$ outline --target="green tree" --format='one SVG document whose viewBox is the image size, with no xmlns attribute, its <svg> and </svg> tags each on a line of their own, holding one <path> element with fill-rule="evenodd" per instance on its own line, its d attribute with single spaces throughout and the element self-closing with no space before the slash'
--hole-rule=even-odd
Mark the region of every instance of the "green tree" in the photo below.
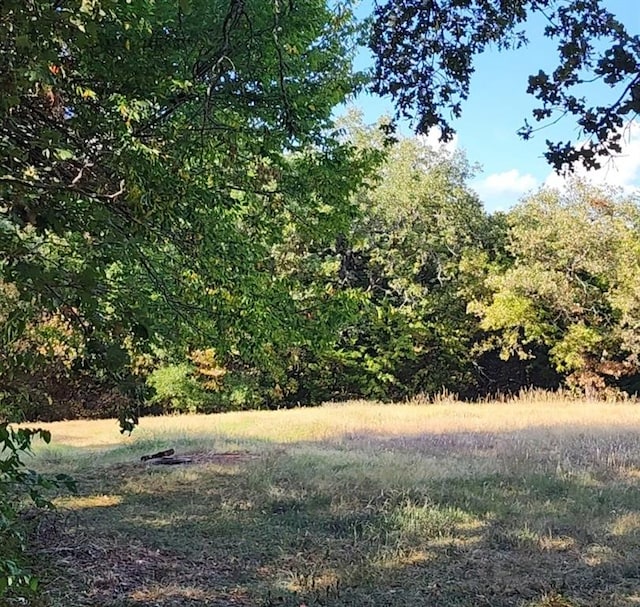
<svg viewBox="0 0 640 607">
<path fill-rule="evenodd" d="M 2 418 L 19 414 L 34 392 L 26 378 L 50 364 L 62 373 L 99 375 L 121 387 L 130 384 L 134 359 L 153 344 L 154 352 L 185 353 L 202 346 L 213 347 L 222 358 L 264 362 L 272 355 L 272 343 L 295 338 L 298 325 L 290 320 L 298 308 L 288 281 L 274 276 L 268 259 L 293 226 L 302 225 L 319 238 L 344 228 L 353 212 L 350 197 L 369 167 L 335 136 L 331 116 L 334 106 L 359 87 L 363 79 L 352 71 L 351 60 L 357 31 L 348 2 L 228 0 L 8 0 L 0 5 L 0 212 L 0 378 L 3 403 Z M 0 446 L 11 449 L 12 434 L 2 430 Z M 123 428 L 132 429 L 136 415 L 123 415 Z M 0 493 L 0 510 L 11 507 L 4 493 Z M 15 488 L 30 490 L 19 473 Z M 18 442 L 18 452 L 29 446 Z"/>
<path fill-rule="evenodd" d="M 481 281 L 476 276 L 494 255 L 495 234 L 492 220 L 485 213 L 479 200 L 466 185 L 472 171 L 462 154 L 433 150 L 420 138 L 401 140 L 389 147 L 377 176 L 357 193 L 361 214 L 335 246 L 326 251 L 325 264 L 333 271 L 333 292 L 351 296 L 353 319 L 342 328 L 336 345 L 322 353 L 315 378 L 331 397 L 361 396 L 392 400 L 420 393 L 435 393 L 445 389 L 469 392 L 473 382 L 470 350 L 478 329 L 477 320 L 466 312 L 467 301 Z M 351 124 L 353 141 L 383 149 L 383 134 Z"/>
<path fill-rule="evenodd" d="M 557 42 L 558 65 L 550 74 L 542 71 L 529 77 L 528 90 L 540 103 L 533 111 L 534 122 L 548 123 L 558 115 L 570 115 L 576 118 L 581 137 L 588 139 L 590 144 L 577 147 L 571 142 L 548 142 L 547 160 L 558 170 L 568 163 L 582 162 L 588 168 L 600 166 L 600 158 L 619 152 L 623 126 L 640 111 L 640 36 L 631 32 L 608 10 L 603 0 L 392 0 L 376 5 L 370 44 L 376 58 L 373 91 L 394 98 L 400 116 L 415 119 L 417 130 L 424 133 L 434 126 L 440 126 L 444 140 L 450 139 L 454 133 L 449 116 L 459 118 L 467 96 L 476 56 L 491 46 L 504 50 L 520 47 L 528 42 L 522 27 L 529 16 L 540 15 L 544 20 L 544 35 Z M 612 90 L 612 102 L 593 105 L 583 93 L 585 86 L 597 80 Z M 526 121 L 520 133 L 526 140 L 536 129 Z"/>
<path fill-rule="evenodd" d="M 0 44 L 7 63 L 0 82 L 2 133 L 0 140 L 0 273 L 21 304 L 13 306 L 2 329 L 3 348 L 20 367 L 25 331 L 45 314 L 59 314 L 83 335 L 83 352 L 74 365 L 113 371 L 120 384 L 131 356 L 152 339 L 164 350 L 186 350 L 202 345 L 213 346 L 224 356 L 236 350 L 245 358 L 267 357 L 272 334 L 291 335 L 288 314 L 295 310 L 286 281 L 274 280 L 266 259 L 295 223 L 320 233 L 339 229 L 352 213 L 348 198 L 367 168 L 332 134 L 331 110 L 363 80 L 350 70 L 356 32 L 348 3 L 328 6 L 319 0 L 295 3 L 244 1 L 164 0 L 55 2 L 33 0 L 27 3 L 8 1 L 0 8 Z"/>
<path fill-rule="evenodd" d="M 499 346 L 505 359 L 514 356 L 529 358 L 538 347 L 546 350 L 555 369 L 566 377 L 570 385 L 593 394 L 607 387 L 631 386 L 640 369 L 636 331 L 638 324 L 638 296 L 640 229 L 640 210 L 635 200 L 576 181 L 568 191 L 543 190 L 521 203 L 509 213 L 509 242 L 507 247 L 513 262 L 506 268 L 496 267 L 487 279 L 488 295 L 470 306 L 481 317 L 482 328 L 494 333 L 492 343 Z"/>
</svg>

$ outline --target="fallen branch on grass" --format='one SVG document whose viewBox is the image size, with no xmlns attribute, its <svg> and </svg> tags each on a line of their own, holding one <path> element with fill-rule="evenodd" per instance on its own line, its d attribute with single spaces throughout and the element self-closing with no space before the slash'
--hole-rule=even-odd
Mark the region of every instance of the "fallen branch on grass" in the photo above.
<svg viewBox="0 0 640 607">
<path fill-rule="evenodd" d="M 174 456 L 167 456 L 152 460 L 148 463 L 155 465 L 170 465 L 187 464 L 193 462 L 192 458 L 188 457 Z"/>
<path fill-rule="evenodd" d="M 145 455 L 141 457 L 141 461 L 148 461 L 153 459 L 169 457 L 174 455 L 175 451 L 173 448 L 167 450 L 161 451 L 154 454 L 149 455 Z"/>
</svg>

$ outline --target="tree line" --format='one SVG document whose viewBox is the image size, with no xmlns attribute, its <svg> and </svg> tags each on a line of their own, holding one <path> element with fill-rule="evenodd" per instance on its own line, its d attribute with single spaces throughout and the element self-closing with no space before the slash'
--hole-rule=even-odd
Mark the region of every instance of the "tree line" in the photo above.
<svg viewBox="0 0 640 607">
<path fill-rule="evenodd" d="M 581 395 L 606 398 L 636 393 L 640 387 L 640 291 L 640 208 L 636 197 L 576 180 L 563 189 L 544 188 L 525 197 L 506 213 L 489 214 L 469 184 L 474 171 L 462 153 L 431 148 L 420 138 L 390 139 L 379 126 L 366 126 L 354 115 L 343 120 L 339 142 L 370 167 L 348 196 L 349 215 L 333 224 L 336 201 L 331 184 L 341 176 L 330 171 L 325 198 L 316 202 L 314 215 L 300 203 L 297 214 L 287 207 L 310 193 L 296 184 L 289 195 L 281 169 L 263 165 L 270 182 L 255 225 L 244 216 L 229 240 L 219 238 L 217 245 L 238 248 L 225 257 L 227 281 L 216 284 L 199 269 L 208 263 L 221 264 L 220 257 L 185 262 L 178 285 L 169 265 L 154 263 L 153 285 L 113 264 L 111 280 L 120 288 L 130 281 L 127 305 L 164 310 L 163 331 L 149 322 L 126 326 L 114 315 L 100 331 L 86 320 L 76 325 L 80 309 L 70 304 L 45 310 L 20 298 L 17 284 L 3 281 L 5 327 L 10 325 L 19 310 L 25 326 L 6 351 L 5 386 L 26 398 L 5 402 L 4 414 L 31 419 L 113 416 L 120 413 L 203 412 L 313 405 L 329 400 L 364 398 L 392 401 L 447 392 L 471 399 L 516 392 L 528 387 L 568 388 Z M 278 233 L 259 241 L 266 201 L 279 190 Z M 203 310 L 184 306 L 186 286 L 194 298 L 204 288 Z M 53 247 L 47 261 L 72 262 Z M 105 309 L 112 296 L 106 287 L 104 299 L 92 303 Z M 283 163 L 304 162 L 298 154 L 290 154 Z"/>
<path fill-rule="evenodd" d="M 543 10 L 550 24 L 545 33 L 560 42 L 560 64 L 552 80 L 539 75 L 529 85 L 545 106 L 535 116 L 543 120 L 551 107 L 566 105 L 598 125 L 594 148 L 575 157 L 556 146 L 552 162 L 592 162 L 617 146 L 620 122 L 637 107 L 637 39 L 595 0 L 565 4 L 552 1 L 509 0 L 499 15 L 489 0 L 451 4 L 402 2 L 378 6 L 371 22 L 357 22 L 351 2 L 222 0 L 211 1 L 7 0 L 0 11 L 0 45 L 5 66 L 0 81 L 0 322 L 0 411 L 7 420 L 120 414 L 123 427 L 132 428 L 137 411 L 240 409 L 314 404 L 328 399 L 362 397 L 389 400 L 448 390 L 470 397 L 532 385 L 556 386 L 565 383 L 581 391 L 637 390 L 637 206 L 630 198 L 578 184 L 565 192 L 541 191 L 506 214 L 488 215 L 468 185 L 471 169 L 462 155 L 431 151 L 416 139 L 395 140 L 393 122 L 368 128 L 352 118 L 339 125 L 333 117 L 334 106 L 367 87 L 396 95 L 400 117 L 415 107 L 418 131 L 439 124 L 446 139 L 453 131 L 438 109 L 465 98 L 474 55 L 501 39 L 506 47 L 525 42 L 517 29 L 529 13 Z M 565 94 L 590 69 L 611 86 L 626 85 L 622 95 L 608 111 L 570 103 Z M 419 72 L 405 46 L 416 37 L 445 80 L 425 90 L 436 72 Z M 374 73 L 356 71 L 351 60 L 367 39 L 377 61 Z M 461 32 L 457 41 L 441 36 L 455 12 Z M 594 40 L 604 38 L 611 45 L 597 56 Z"/>
</svg>

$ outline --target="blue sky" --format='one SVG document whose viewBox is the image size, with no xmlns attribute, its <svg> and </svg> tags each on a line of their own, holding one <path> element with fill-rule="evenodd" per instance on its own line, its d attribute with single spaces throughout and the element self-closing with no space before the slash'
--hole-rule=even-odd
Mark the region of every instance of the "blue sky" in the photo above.
<svg viewBox="0 0 640 607">
<path fill-rule="evenodd" d="M 472 184 L 480 195 L 488 210 L 506 209 L 528 192 L 548 183 L 556 185 L 560 183 L 543 157 L 546 139 L 575 141 L 578 135 L 575 123 L 566 118 L 555 126 L 541 131 L 530 141 L 522 141 L 516 133 L 536 105 L 535 99 L 526 93 L 528 77 L 540 69 L 551 70 L 557 65 L 557 52 L 553 43 L 542 35 L 543 22 L 535 19 L 525 26 L 530 43 L 527 47 L 513 51 L 489 50 L 476 59 L 469 99 L 464 104 L 462 118 L 453 123 L 457 131 L 455 145 L 465 151 L 470 162 L 481 164 L 482 170 Z M 587 176 L 595 182 L 621 186 L 630 191 L 640 185 L 640 125 L 632 125 L 622 157 L 596 173 Z M 640 0 L 605 0 L 604 5 L 624 23 L 632 34 L 640 32 Z M 374 122 L 379 116 L 393 113 L 391 101 L 363 94 L 353 104 L 362 109 L 367 122 Z M 596 83 L 585 92 L 597 99 L 608 93 L 604 85 Z M 364 0 L 358 12 L 365 15 L 371 10 L 372 0 Z M 361 67 L 372 60 L 363 52 L 358 61 Z M 409 125 L 403 125 L 403 133 L 410 134 Z"/>
</svg>

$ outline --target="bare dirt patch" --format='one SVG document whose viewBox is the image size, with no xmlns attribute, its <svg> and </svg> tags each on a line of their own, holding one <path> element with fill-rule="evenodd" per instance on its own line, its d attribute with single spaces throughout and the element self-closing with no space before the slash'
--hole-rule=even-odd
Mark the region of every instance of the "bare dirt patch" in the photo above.
<svg viewBox="0 0 640 607">
<path fill-rule="evenodd" d="M 259 454 L 254 453 L 247 451 L 236 451 L 232 452 L 200 452 L 187 454 L 187 457 L 191 459 L 193 464 L 236 465 L 246 463 L 260 458 Z"/>
</svg>

